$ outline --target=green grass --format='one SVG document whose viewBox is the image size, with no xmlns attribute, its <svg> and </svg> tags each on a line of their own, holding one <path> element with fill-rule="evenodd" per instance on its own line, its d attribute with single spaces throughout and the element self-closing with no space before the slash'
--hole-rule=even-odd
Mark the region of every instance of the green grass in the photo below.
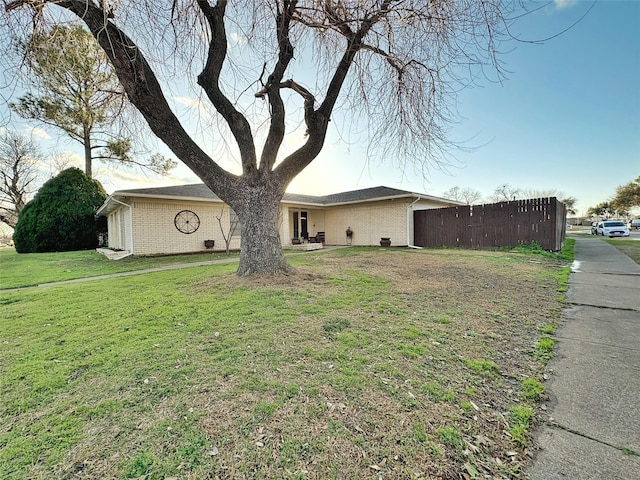
<svg viewBox="0 0 640 480">
<path fill-rule="evenodd" d="M 431 320 L 433 323 L 446 324 L 444 325 L 452 323 L 451 322 L 451 320 L 448 316 L 444 315 L 442 316 L 435 317 Z"/>
<path fill-rule="evenodd" d="M 615 239 L 603 239 L 612 245 L 625 254 L 638 264 L 640 264 L 640 241 L 627 239 L 613 238 Z"/>
<path fill-rule="evenodd" d="M 553 352 L 555 345 L 555 340 L 551 338 L 547 337 L 543 337 L 538 340 L 535 346 L 534 351 L 534 356 L 546 362 L 553 356 Z"/>
<path fill-rule="evenodd" d="M 156 257 L 141 257 L 133 256 L 124 258 L 120 260 L 110 260 L 93 250 L 66 252 L 17 254 L 14 249 L 0 249 L 0 289 L 6 289 L 37 285 L 45 283 L 75 279 L 144 269 L 183 263 L 190 263 L 231 258 L 225 254 L 210 253 Z"/>
<path fill-rule="evenodd" d="M 525 399 L 536 402 L 541 400 L 545 390 L 544 386 L 539 381 L 530 378 L 523 380 L 522 385 L 522 394 Z"/>
<path fill-rule="evenodd" d="M 528 460 L 523 450 L 516 459 L 502 454 L 528 442 L 528 431 L 513 432 L 510 439 L 496 426 L 495 412 L 507 412 L 513 402 L 503 379 L 530 377 L 535 364 L 541 373 L 543 365 L 527 356 L 527 347 L 538 341 L 539 329 L 559 316 L 554 280 L 547 273 L 558 268 L 553 258 L 531 264 L 529 256 L 498 252 L 360 249 L 350 256 L 341 251 L 296 256 L 291 262 L 300 269 L 298 275 L 272 279 L 238 279 L 234 274 L 236 264 L 213 265 L 82 283 L 28 289 L 0 294 L 2 336 L 0 362 L 0 479 L 45 478 L 266 478 L 412 478 L 418 470 L 426 478 L 449 478 L 452 472 L 480 470 L 504 479 Z M 39 278 L 53 278 L 60 256 L 31 256 L 32 268 L 42 272 Z M 99 260 L 92 271 L 84 254 L 61 256 L 84 265 L 86 276 L 104 272 Z M 485 439 L 479 449 L 464 453 L 480 434 Z M 522 384 L 522 398 L 533 400 L 533 388 Z M 2 282 L 19 283 L 4 272 Z M 493 405 L 475 412 L 475 405 Z"/>
<path fill-rule="evenodd" d="M 628 455 L 639 456 L 640 458 L 640 453 L 626 447 L 624 447 L 620 449 L 624 454 Z"/>
<path fill-rule="evenodd" d="M 527 405 L 515 405 L 510 407 L 509 414 L 510 426 L 509 433 L 516 444 L 520 446 L 527 446 L 528 437 L 530 432 L 531 423 L 534 413 L 533 408 Z"/>
<path fill-rule="evenodd" d="M 557 328 L 557 324 L 553 324 L 549 323 L 551 324 L 546 324 L 540 327 L 539 330 L 541 333 L 549 335 L 553 335 Z"/>
<path fill-rule="evenodd" d="M 575 239 L 567 237 L 563 243 L 562 249 L 558 254 L 558 258 L 560 258 L 569 261 L 573 261 L 575 254 Z"/>
<path fill-rule="evenodd" d="M 529 245 L 521 245 L 513 247 L 504 247 L 500 251 L 521 253 L 529 255 L 535 255 L 550 258 L 556 258 L 573 261 L 574 253 L 575 239 L 571 238 L 565 238 L 562 248 L 559 252 L 550 252 L 544 249 L 538 244 L 534 242 Z"/>
<path fill-rule="evenodd" d="M 437 432 L 440 438 L 441 442 L 445 445 L 452 447 L 457 450 L 462 450 L 464 446 L 462 436 L 459 430 L 454 426 L 445 426 L 437 429 Z"/>
<path fill-rule="evenodd" d="M 481 359 L 464 359 L 464 363 L 468 368 L 485 376 L 493 376 L 499 374 L 499 366 L 492 361 L 489 361 Z"/>
</svg>

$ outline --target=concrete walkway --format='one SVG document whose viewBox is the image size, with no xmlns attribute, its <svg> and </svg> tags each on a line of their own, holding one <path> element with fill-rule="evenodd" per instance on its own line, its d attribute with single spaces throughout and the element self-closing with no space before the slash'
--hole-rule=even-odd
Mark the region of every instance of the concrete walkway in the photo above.
<svg viewBox="0 0 640 480">
<path fill-rule="evenodd" d="M 14 292 L 32 288 L 52 286 L 88 282 L 114 278 L 131 276 L 164 271 L 204 266 L 217 264 L 236 263 L 239 261 L 239 257 L 233 257 L 229 258 L 222 258 L 214 260 L 186 263 L 179 263 L 166 265 L 145 269 L 120 272 L 88 277 L 44 283 L 35 285 L 5 289 L 0 289 L 0 294 Z M 303 254 L 311 254 L 320 253 L 346 247 L 338 246 L 325 246 L 320 249 L 291 252 L 285 253 L 285 257 L 288 257 Z"/>
<path fill-rule="evenodd" d="M 541 447 L 527 473 L 530 480 L 623 480 L 640 479 L 640 266 L 606 242 L 598 238 L 581 236 L 576 239 L 576 262 L 570 278 L 567 307 L 562 324 L 556 333 L 557 345 L 555 356 L 548 364 L 549 378 L 545 385 L 550 398 L 545 420 L 537 435 L 537 442 Z"/>
</svg>

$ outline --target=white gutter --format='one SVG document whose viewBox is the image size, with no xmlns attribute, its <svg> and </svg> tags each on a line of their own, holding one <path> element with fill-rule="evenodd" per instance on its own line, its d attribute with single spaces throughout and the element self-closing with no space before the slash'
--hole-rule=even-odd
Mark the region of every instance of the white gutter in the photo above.
<svg viewBox="0 0 640 480">
<path fill-rule="evenodd" d="M 415 248 L 419 249 L 423 247 L 418 247 L 413 245 L 410 236 L 410 227 L 412 220 L 413 206 L 422 198 L 418 196 L 412 203 L 408 205 L 407 210 L 406 234 L 407 246 L 410 248 Z"/>
<path fill-rule="evenodd" d="M 125 258 L 134 254 L 133 231 L 133 213 L 132 206 L 116 199 L 115 197 L 111 197 L 113 201 L 129 208 L 130 215 L 129 226 L 130 236 L 129 234 L 130 246 L 130 253 L 118 259 Z"/>
<path fill-rule="evenodd" d="M 391 200 L 407 198 L 416 198 L 414 203 L 421 199 L 429 201 L 442 202 L 449 204 L 465 205 L 464 203 L 438 197 L 407 192 L 409 193 L 404 194 L 374 197 L 348 201 L 328 203 L 322 203 L 321 206 L 338 206 L 369 202 Z M 287 199 L 285 202 L 297 204 L 300 202 L 295 202 Z"/>
</svg>

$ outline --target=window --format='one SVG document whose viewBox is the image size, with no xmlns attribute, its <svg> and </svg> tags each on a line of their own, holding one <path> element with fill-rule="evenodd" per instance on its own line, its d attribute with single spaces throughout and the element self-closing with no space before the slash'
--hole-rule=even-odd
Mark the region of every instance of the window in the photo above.
<svg viewBox="0 0 640 480">
<path fill-rule="evenodd" d="M 239 219 L 236 213 L 233 209 L 230 209 L 230 233 L 232 237 L 235 236 L 240 236 L 241 234 L 241 228 Z"/>
</svg>

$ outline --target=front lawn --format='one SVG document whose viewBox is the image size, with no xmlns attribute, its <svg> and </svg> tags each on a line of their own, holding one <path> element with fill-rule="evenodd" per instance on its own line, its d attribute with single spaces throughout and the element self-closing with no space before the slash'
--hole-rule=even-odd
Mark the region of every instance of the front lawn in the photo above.
<svg viewBox="0 0 640 480">
<path fill-rule="evenodd" d="M 155 479 L 271 479 L 486 478 L 524 478 L 523 467 L 529 461 L 530 435 L 537 421 L 537 402 L 545 396 L 540 380 L 547 356 L 538 353 L 542 339 L 551 338 L 562 308 L 568 270 L 566 260 L 514 252 L 383 249 L 374 248 L 295 256 L 296 275 L 268 280 L 242 279 L 234 275 L 236 264 L 212 265 L 69 285 L 60 285 L 0 294 L 2 307 L 0 357 L 0 478 Z"/>
<path fill-rule="evenodd" d="M 220 259 L 230 257 L 222 253 L 210 253 L 156 257 L 127 257 L 120 260 L 111 260 L 93 250 L 66 252 L 40 253 L 17 254 L 14 249 L 1 249 L 0 254 L 0 289 L 5 289 L 38 285 L 44 283 L 74 279 L 107 274 L 124 272 L 180 263 L 190 263 Z"/>
</svg>

